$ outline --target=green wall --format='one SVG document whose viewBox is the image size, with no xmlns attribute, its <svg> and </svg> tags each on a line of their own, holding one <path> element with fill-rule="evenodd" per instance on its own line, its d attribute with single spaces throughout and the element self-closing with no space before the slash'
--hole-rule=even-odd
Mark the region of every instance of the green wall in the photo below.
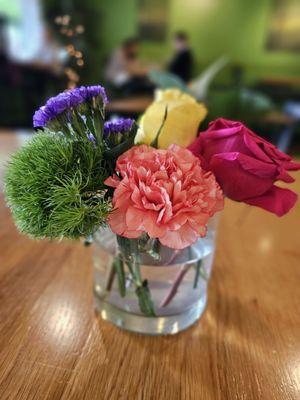
<svg viewBox="0 0 300 400">
<path fill-rule="evenodd" d="M 239 63 L 245 67 L 247 76 L 250 79 L 257 76 L 273 74 L 288 74 L 295 75 L 300 74 L 300 54 L 279 52 L 270 52 L 265 49 L 265 43 L 273 0 L 187 0 L 183 1 L 177 0 L 172 0 L 171 19 L 171 29 L 176 27 L 186 29 L 191 35 L 193 47 L 196 51 L 199 62 L 205 64 L 224 54 L 229 56 L 233 63 Z"/>
<path fill-rule="evenodd" d="M 128 37 L 136 35 L 137 29 L 137 8 L 138 0 L 95 0 L 98 1 L 98 6 L 101 13 L 101 21 L 99 21 L 102 27 L 102 36 L 101 40 L 104 46 L 103 50 L 108 55 L 112 49 L 119 45 L 121 41 Z"/>
<path fill-rule="evenodd" d="M 227 55 L 230 59 L 232 64 L 239 64 L 244 67 L 247 81 L 252 81 L 261 76 L 280 75 L 300 76 L 300 53 L 284 52 L 270 52 L 265 49 L 265 43 L 273 0 L 169 0 L 169 15 L 168 28 L 169 32 L 167 42 L 162 44 L 152 43 L 144 43 L 142 47 L 142 55 L 150 60 L 160 63 L 166 60 L 170 53 L 170 39 L 172 32 L 181 29 L 189 33 L 196 58 L 196 73 L 222 55 Z M 106 53 L 115 46 L 125 37 L 136 33 L 137 25 L 136 21 L 138 0 L 105 0 L 100 2 L 103 15 L 103 41 Z M 220 76 L 225 79 L 226 71 Z"/>
</svg>

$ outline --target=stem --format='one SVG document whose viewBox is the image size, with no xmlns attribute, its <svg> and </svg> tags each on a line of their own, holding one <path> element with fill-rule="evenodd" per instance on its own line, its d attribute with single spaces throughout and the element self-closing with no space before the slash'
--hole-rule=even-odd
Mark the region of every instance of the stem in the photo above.
<svg viewBox="0 0 300 400">
<path fill-rule="evenodd" d="M 157 239 L 153 239 L 151 243 L 151 247 L 148 253 L 153 259 L 157 261 L 161 259 L 160 254 L 160 250 L 161 246 L 160 241 L 156 238 Z"/>
<path fill-rule="evenodd" d="M 110 267 L 109 273 L 106 281 L 105 290 L 109 292 L 111 291 L 113 284 L 116 272 L 115 268 L 113 263 Z"/>
<path fill-rule="evenodd" d="M 121 297 L 125 297 L 126 293 L 126 278 L 124 269 L 124 265 L 123 258 L 121 254 L 118 254 L 115 258 L 115 259 L 112 265 L 114 269 L 118 276 L 118 282 L 119 292 Z"/>
<path fill-rule="evenodd" d="M 131 255 L 133 262 L 133 270 L 137 284 L 138 286 L 142 286 L 142 280 L 140 268 L 140 258 L 138 244 L 137 240 L 133 240 L 130 240 L 129 244 L 131 251 Z"/>
<path fill-rule="evenodd" d="M 131 275 L 136 288 L 135 292 L 138 298 L 139 305 L 141 312 L 150 317 L 154 317 L 155 313 L 153 304 L 148 286 L 147 280 L 143 280 L 141 275 L 140 266 L 140 258 L 139 251 L 138 240 L 132 239 L 127 239 L 123 237 L 117 236 L 118 243 L 122 252 L 123 252 L 125 260 Z"/>
<path fill-rule="evenodd" d="M 172 253 L 172 254 L 168 261 L 168 264 L 171 264 L 176 258 L 180 251 L 181 250 L 174 250 Z"/>
<path fill-rule="evenodd" d="M 104 117 L 102 112 L 101 112 L 102 110 L 97 109 L 95 110 L 94 111 L 94 117 L 93 119 L 95 136 L 98 143 L 101 143 L 103 135 L 104 123 Z"/>
<path fill-rule="evenodd" d="M 197 288 L 199 278 L 200 274 L 201 267 L 202 263 L 202 260 L 198 260 L 196 264 L 196 270 L 194 282 L 193 287 L 194 289 Z"/>
<path fill-rule="evenodd" d="M 177 274 L 170 290 L 166 297 L 163 300 L 160 305 L 160 307 L 166 307 L 171 301 L 176 294 L 179 286 L 185 275 L 188 271 L 190 267 L 190 264 L 187 264 L 183 266 Z"/>
</svg>

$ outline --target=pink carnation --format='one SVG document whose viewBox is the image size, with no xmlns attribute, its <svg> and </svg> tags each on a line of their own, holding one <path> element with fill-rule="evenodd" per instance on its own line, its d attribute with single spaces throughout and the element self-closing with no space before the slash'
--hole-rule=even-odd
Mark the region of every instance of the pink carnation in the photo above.
<svg viewBox="0 0 300 400">
<path fill-rule="evenodd" d="M 211 172 L 206 172 L 201 168 L 199 159 L 188 150 L 175 145 L 170 146 L 167 150 L 155 149 L 146 145 L 133 147 L 118 158 L 115 170 L 119 173 L 120 178 L 116 175 L 107 179 L 106 184 L 115 188 L 113 199 L 114 210 L 111 214 L 109 220 L 110 227 L 114 233 L 129 238 L 137 238 L 146 231 L 150 237 L 159 239 L 162 244 L 171 248 L 180 249 L 187 247 L 196 241 L 199 236 L 205 236 L 208 219 L 216 212 L 223 208 L 223 197 L 222 192 Z"/>
</svg>

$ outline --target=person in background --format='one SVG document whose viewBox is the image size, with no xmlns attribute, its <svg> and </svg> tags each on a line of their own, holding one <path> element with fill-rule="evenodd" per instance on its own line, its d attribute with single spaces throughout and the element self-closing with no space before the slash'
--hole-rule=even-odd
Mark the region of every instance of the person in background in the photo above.
<svg viewBox="0 0 300 400">
<path fill-rule="evenodd" d="M 184 32 L 175 32 L 174 37 L 173 44 L 175 52 L 171 61 L 168 66 L 168 71 L 176 75 L 181 78 L 184 82 L 188 82 L 191 79 L 192 75 L 193 61 L 193 57 L 192 52 L 189 45 L 189 40 L 188 35 Z"/>
<path fill-rule="evenodd" d="M 0 116 L 7 126 L 14 126 L 31 127 L 32 123 L 32 115 L 42 101 L 53 94 L 54 91 L 64 89 L 66 84 L 64 73 L 64 66 L 67 61 L 68 54 L 64 48 L 55 39 L 51 27 L 42 20 L 40 29 L 38 29 L 38 37 L 34 36 L 35 30 L 35 26 L 26 25 L 26 30 L 22 24 L 16 25 L 7 28 L 5 37 L 7 42 L 5 46 L 9 76 L 2 85 L 3 78 L 1 80 L 2 70 L 0 73 L 0 82 L 2 93 L 6 93 L 6 98 L 10 96 L 13 99 L 8 103 L 12 105 L 10 111 L 2 112 L 2 107 L 0 107 Z M 30 42 L 28 46 L 25 45 Z"/>
<path fill-rule="evenodd" d="M 115 50 L 108 62 L 105 73 L 106 81 L 114 88 L 126 95 L 149 92 L 153 89 L 152 85 L 148 79 L 147 75 L 148 71 L 148 67 L 143 65 L 138 56 L 139 50 L 139 39 L 134 37 L 124 40 L 120 47 Z"/>
</svg>

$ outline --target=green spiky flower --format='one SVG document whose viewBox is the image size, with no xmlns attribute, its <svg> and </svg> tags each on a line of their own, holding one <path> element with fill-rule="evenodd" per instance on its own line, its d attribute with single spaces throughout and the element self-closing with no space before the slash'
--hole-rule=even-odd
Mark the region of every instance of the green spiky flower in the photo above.
<svg viewBox="0 0 300 400">
<path fill-rule="evenodd" d="M 110 173 L 103 157 L 103 150 L 101 146 L 96 146 L 91 140 L 71 140 L 61 134 L 54 134 L 47 131 L 35 135 L 28 144 L 15 154 L 10 161 L 5 179 L 5 187 L 7 202 L 10 207 L 17 226 L 20 231 L 36 238 L 47 237 L 53 239 L 65 237 L 75 239 L 93 234 L 99 226 L 104 225 L 111 210 L 111 200 L 106 196 L 104 181 Z"/>
</svg>

